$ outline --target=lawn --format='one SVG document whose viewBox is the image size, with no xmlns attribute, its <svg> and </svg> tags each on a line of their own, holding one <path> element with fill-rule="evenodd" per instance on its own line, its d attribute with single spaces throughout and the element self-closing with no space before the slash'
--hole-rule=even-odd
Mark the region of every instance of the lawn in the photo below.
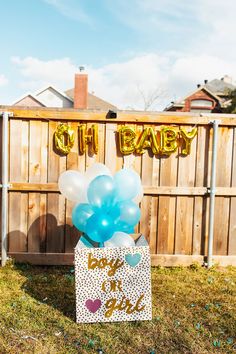
<svg viewBox="0 0 236 354">
<path fill-rule="evenodd" d="M 0 270 L 0 353 L 56 353 L 100 353 L 112 354 L 179 353 L 236 353 L 236 268 L 213 268 L 209 270 L 195 266 L 188 268 L 152 268 L 153 304 L 153 321 L 136 322 L 89 324 L 79 325 L 75 323 L 75 309 L 74 276 L 73 269 L 66 267 L 35 267 L 27 265 L 18 265 L 10 264 Z"/>
</svg>

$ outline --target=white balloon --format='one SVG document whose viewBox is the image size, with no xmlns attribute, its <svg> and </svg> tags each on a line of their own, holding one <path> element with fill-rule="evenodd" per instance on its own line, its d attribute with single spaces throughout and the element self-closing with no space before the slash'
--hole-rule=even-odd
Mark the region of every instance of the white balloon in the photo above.
<svg viewBox="0 0 236 354">
<path fill-rule="evenodd" d="M 59 189 L 63 196 L 65 196 L 68 200 L 78 202 L 86 202 L 87 200 L 87 188 L 85 175 L 77 171 L 71 170 L 67 170 L 61 174 L 58 181 L 58 185 Z"/>
<path fill-rule="evenodd" d="M 131 247 L 135 246 L 135 243 L 133 239 L 129 234 L 122 232 L 115 232 L 111 238 L 107 241 L 104 244 L 105 247 Z"/>
<path fill-rule="evenodd" d="M 97 176 L 104 175 L 112 176 L 111 172 L 108 167 L 101 163 L 95 163 L 90 167 L 88 168 L 85 174 L 86 180 L 88 185 L 93 179 L 95 179 Z"/>
<path fill-rule="evenodd" d="M 119 201 L 124 201 L 129 199 L 133 199 L 140 193 L 141 189 L 141 180 L 139 174 L 134 170 L 129 168 L 124 168 L 120 170 L 114 175 L 114 179 L 116 190 L 116 200 Z"/>
<path fill-rule="evenodd" d="M 144 195 L 144 193 L 142 185 L 141 184 L 140 191 L 138 194 L 133 200 L 134 203 L 139 204 L 141 201 Z"/>
</svg>

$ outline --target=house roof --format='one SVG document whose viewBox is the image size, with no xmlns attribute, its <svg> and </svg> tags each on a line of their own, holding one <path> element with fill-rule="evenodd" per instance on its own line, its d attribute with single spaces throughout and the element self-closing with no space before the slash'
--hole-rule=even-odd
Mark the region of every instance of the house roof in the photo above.
<svg viewBox="0 0 236 354">
<path fill-rule="evenodd" d="M 45 107 L 45 104 L 44 103 L 40 101 L 40 99 L 33 94 L 29 93 L 27 93 L 17 98 L 12 104 L 13 105 L 17 105 L 19 102 L 28 97 L 32 98 L 32 99 L 44 107 Z"/>
<path fill-rule="evenodd" d="M 183 97 L 175 102 L 167 106 L 164 110 L 168 110 L 173 107 L 184 107 L 185 103 L 185 101 L 188 97 L 192 96 L 198 92 L 202 90 L 203 90 L 211 96 L 216 100 L 222 104 L 223 102 L 222 98 L 217 95 L 209 90 L 209 89 L 204 86 L 201 86 L 194 91 L 184 97 Z"/>
<path fill-rule="evenodd" d="M 95 94 L 88 93 L 88 109 L 99 110 L 108 110 L 117 109 L 117 107 L 102 99 L 94 95 Z M 65 93 L 68 97 L 70 97 L 73 102 L 74 98 L 74 88 L 68 90 L 66 90 Z"/>
<path fill-rule="evenodd" d="M 188 97 L 192 96 L 198 92 L 202 90 L 203 90 L 218 101 L 220 102 L 221 100 L 222 99 L 207 88 L 205 86 L 201 86 L 194 91 L 183 98 L 182 98 L 175 103 L 178 104 L 183 104 L 183 106 L 185 101 Z"/>
<path fill-rule="evenodd" d="M 36 96 L 40 95 L 43 92 L 49 89 L 51 89 L 56 92 L 58 93 L 65 98 L 72 102 L 74 101 L 67 95 L 66 94 L 66 93 L 58 89 L 54 86 L 52 85 L 48 85 L 50 86 L 46 86 L 42 88 L 33 94 Z"/>
<path fill-rule="evenodd" d="M 236 86 L 230 83 L 224 81 L 224 79 L 218 80 L 220 79 L 215 79 L 211 81 L 210 81 L 205 85 L 203 86 L 206 88 L 210 91 L 218 95 L 226 95 L 230 92 L 229 91 L 236 89 Z"/>
<path fill-rule="evenodd" d="M 52 85 L 48 85 L 50 86 L 46 86 L 37 91 L 33 94 L 29 92 L 25 94 L 16 100 L 13 104 L 14 105 L 15 105 L 27 97 L 31 97 L 32 99 L 36 101 L 44 107 L 45 107 L 45 103 L 41 100 L 40 99 L 38 96 L 45 91 L 49 89 L 50 89 L 58 94 L 63 97 L 70 101 L 72 103 L 73 103 L 73 99 L 72 99 L 68 96 L 62 91 L 56 88 Z"/>
<path fill-rule="evenodd" d="M 229 99 L 229 95 L 230 91 L 235 90 L 236 86 L 232 83 L 232 78 L 227 75 L 220 79 L 214 79 L 210 81 L 199 87 L 194 91 L 186 96 L 174 102 L 167 106 L 164 110 L 169 110 L 174 107 L 183 107 L 185 104 L 185 100 L 191 96 L 192 96 L 198 92 L 198 91 L 203 90 L 213 97 L 216 100 L 220 103 L 221 107 L 225 107 L 225 106 L 229 105 L 230 100 Z"/>
</svg>

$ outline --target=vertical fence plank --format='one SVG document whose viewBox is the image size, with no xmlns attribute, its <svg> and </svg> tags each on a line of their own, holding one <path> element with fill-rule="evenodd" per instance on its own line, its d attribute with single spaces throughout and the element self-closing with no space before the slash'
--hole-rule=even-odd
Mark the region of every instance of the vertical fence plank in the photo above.
<svg viewBox="0 0 236 354">
<path fill-rule="evenodd" d="M 151 202 L 150 219 L 150 223 L 149 240 L 150 250 L 151 254 L 156 254 L 157 252 L 157 226 L 158 212 L 158 208 L 159 198 L 157 197 L 152 197 Z"/>
<path fill-rule="evenodd" d="M 212 125 L 208 125 L 206 128 L 206 160 L 204 178 L 204 183 L 206 187 L 210 188 L 211 176 L 212 157 L 213 143 L 213 129 Z M 203 215 L 202 226 L 204 238 L 202 247 L 202 251 L 206 257 L 208 251 L 209 229 L 209 220 L 210 200 L 209 195 L 203 198 Z"/>
<path fill-rule="evenodd" d="M 160 196 L 159 199 L 158 229 L 157 249 L 157 253 L 161 253 L 172 254 L 174 250 L 175 226 L 175 217 L 176 201 L 176 197 L 164 196 Z M 177 158 L 176 154 L 172 154 L 168 157 L 161 157 L 160 186 L 176 186 L 177 180 Z"/>
<path fill-rule="evenodd" d="M 65 216 L 65 198 L 57 193 L 48 193 L 47 219 L 47 235 L 46 252 L 57 252 L 59 253 L 64 252 Z M 66 170 L 66 156 L 60 154 L 55 150 L 54 141 L 54 133 L 56 129 L 59 122 L 49 121 L 49 140 L 48 144 L 49 148 L 48 171 L 48 182 L 58 183 L 59 174 Z"/>
<path fill-rule="evenodd" d="M 206 180 L 206 168 L 205 168 L 207 164 L 206 147 L 207 142 L 206 127 L 201 126 L 198 127 L 197 144 L 196 159 L 195 182 L 195 187 L 200 187 L 205 186 Z M 192 253 L 198 255 L 202 253 L 203 245 L 202 246 L 203 230 L 203 197 L 194 197 L 194 205 L 193 228 L 193 238 Z"/>
<path fill-rule="evenodd" d="M 221 127 L 218 134 L 217 157 L 216 187 L 230 187 L 231 179 L 232 152 L 233 138 L 233 129 L 226 127 Z M 228 241 L 229 217 L 229 213 L 230 201 L 229 197 L 223 197 L 217 196 L 215 202 L 214 234 L 213 254 L 220 255 L 227 255 Z"/>
<path fill-rule="evenodd" d="M 72 221 L 72 211 L 75 204 L 74 202 L 67 200 L 66 201 L 66 214 L 65 237 L 65 253 L 69 253 L 73 252 L 76 245 L 80 236 L 80 234 L 78 230 L 73 226 Z M 79 123 L 75 122 L 71 122 L 70 125 L 71 129 L 73 129 L 75 136 L 75 141 L 73 146 L 70 152 L 67 156 L 67 170 L 80 170 L 84 171 L 85 167 L 85 156 L 81 157 L 79 154 L 78 147 L 78 129 Z"/>
<path fill-rule="evenodd" d="M 9 170 L 9 177 L 10 181 L 19 182 L 28 182 L 28 131 L 29 123 L 26 121 L 12 119 L 10 122 L 10 139 L 9 144 L 10 148 L 9 151 L 10 155 Z M 13 192 L 9 192 L 9 224 L 8 228 L 9 232 L 8 235 L 9 251 L 26 252 L 27 250 L 28 205 L 28 193 Z"/>
<path fill-rule="evenodd" d="M 152 210 L 155 206 L 155 215 L 157 215 L 157 204 L 154 206 L 152 206 L 153 198 L 150 196 L 144 195 L 141 205 L 141 214 L 140 227 L 140 231 L 146 238 L 149 243 L 150 247 L 152 246 L 151 252 L 156 252 L 155 247 L 156 249 L 156 230 L 155 232 L 156 227 L 153 223 L 151 226 L 151 216 Z M 148 148 L 142 156 L 142 175 L 141 173 L 142 184 L 145 186 L 153 186 L 153 152 Z M 148 125 L 144 125 L 143 128 L 144 129 L 150 126 Z M 157 222 L 157 220 L 154 221 Z"/>
<path fill-rule="evenodd" d="M 120 128 L 116 125 L 118 124 L 106 123 L 106 132 L 105 159 L 105 163 L 109 169 L 110 169 L 113 174 L 117 171 L 122 168 L 123 164 L 123 157 L 119 152 L 117 149 L 117 130 Z"/>
<path fill-rule="evenodd" d="M 48 123 L 39 121 L 30 121 L 29 144 L 29 182 L 34 183 L 47 183 L 47 157 L 48 135 Z M 29 221 L 28 244 L 28 252 L 44 252 L 46 248 L 46 193 L 29 193 Z"/>
<path fill-rule="evenodd" d="M 29 182 L 36 183 L 40 182 L 41 162 L 41 121 L 30 121 L 29 142 Z M 40 201 L 40 193 L 29 193 L 29 221 L 28 244 L 28 252 L 40 252 L 40 231 L 39 227 L 40 221 L 39 217 Z"/>
<path fill-rule="evenodd" d="M 105 145 L 106 129 L 106 125 L 104 123 L 100 123 L 98 126 L 98 150 L 97 161 L 101 163 L 104 163 L 105 161 L 105 149 L 106 143 Z"/>
<path fill-rule="evenodd" d="M 98 162 L 98 155 L 96 154 L 94 154 L 91 144 L 88 144 L 86 148 L 86 169 L 93 165 L 94 163 Z M 93 124 L 92 122 L 88 122 L 86 128 L 87 134 L 91 134 L 91 128 Z"/>
<path fill-rule="evenodd" d="M 236 197 L 231 197 L 230 210 L 230 220 L 229 233 L 228 250 L 228 254 L 231 255 L 236 255 Z M 232 170 L 231 185 L 232 187 L 236 187 L 236 128 L 234 128 L 233 141 L 232 163 Z"/>
<path fill-rule="evenodd" d="M 150 245 L 150 227 L 151 209 L 151 198 L 153 198 L 149 196 L 145 196 L 142 198 L 141 207 L 141 212 L 140 227 L 140 231 L 145 237 L 149 243 Z"/>
<path fill-rule="evenodd" d="M 192 254 L 192 236 L 193 232 L 192 228 L 193 220 L 193 213 L 194 201 L 193 197 L 181 197 L 177 197 L 176 227 L 175 252 L 177 254 Z M 196 139 L 193 139 L 191 146 L 191 154 L 185 156 L 181 156 L 181 151 L 179 151 L 180 155 L 179 155 L 178 178 L 178 186 L 186 186 L 193 187 L 195 182 L 196 152 Z M 185 126 L 186 130 L 190 129 L 191 131 L 192 127 Z"/>
<path fill-rule="evenodd" d="M 21 192 L 9 193 L 9 251 L 15 251 L 19 249 L 23 251 L 27 250 L 27 243 L 26 239 L 21 232 L 20 228 L 21 222 Z M 22 128 L 22 124 L 21 120 L 10 120 L 10 166 L 9 170 L 10 174 L 10 180 L 18 182 L 21 181 L 21 152 L 22 148 L 21 146 L 22 138 L 19 132 L 21 132 Z M 18 139 L 15 138 L 18 137 Z"/>
</svg>

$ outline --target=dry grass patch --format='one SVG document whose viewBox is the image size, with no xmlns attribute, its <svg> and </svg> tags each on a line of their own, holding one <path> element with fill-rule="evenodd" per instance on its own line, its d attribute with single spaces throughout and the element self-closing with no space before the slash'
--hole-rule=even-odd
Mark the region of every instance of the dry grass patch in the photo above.
<svg viewBox="0 0 236 354">
<path fill-rule="evenodd" d="M 153 303 L 153 321 L 101 324 L 92 324 L 76 325 L 75 320 L 75 302 L 73 269 L 66 267 L 34 267 L 26 265 L 10 265 L 0 270 L 0 324 L 1 328 L 0 339 L 0 353 L 48 353 L 52 354 L 67 353 L 97 353 L 100 347 L 105 354 L 186 353 L 236 353 L 236 268 L 219 269 L 215 268 L 208 270 L 195 266 L 188 268 L 152 268 Z"/>
</svg>

